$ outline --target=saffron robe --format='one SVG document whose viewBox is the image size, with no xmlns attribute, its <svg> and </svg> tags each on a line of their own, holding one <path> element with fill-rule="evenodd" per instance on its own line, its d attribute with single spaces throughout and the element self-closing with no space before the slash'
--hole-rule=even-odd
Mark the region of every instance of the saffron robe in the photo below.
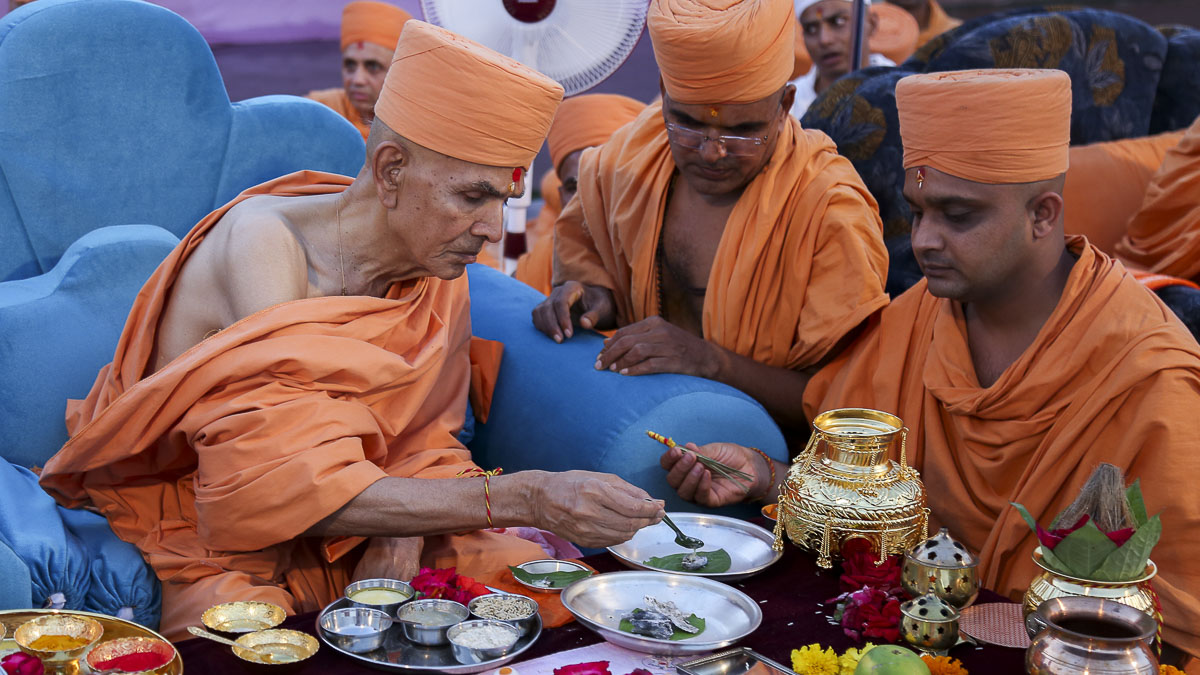
<svg viewBox="0 0 1200 675">
<path fill-rule="evenodd" d="M 112 362 L 101 371 L 87 399 L 69 406 L 67 423 L 71 438 L 42 471 L 41 484 L 65 506 L 92 505 L 105 515 L 118 537 L 138 546 L 164 584 L 163 633 L 180 638 L 208 606 L 227 600 L 267 600 L 295 613 L 318 609 L 341 595 L 361 554 L 361 537 L 303 538 L 303 533 L 384 476 L 449 479 L 475 466 L 456 436 L 463 423 L 471 373 L 468 281 L 464 276 L 450 282 L 427 277 L 392 288 L 387 297 L 319 297 L 286 302 L 255 313 L 212 335 L 150 376 L 158 326 L 172 288 L 186 260 L 230 207 L 256 195 L 298 196 L 339 192 L 352 182 L 349 177 L 301 171 L 250 189 L 200 222 L 160 266 L 136 298 Z M 462 573 L 476 575 L 543 555 L 538 544 L 499 534 L 480 531 L 462 536 L 430 537 L 413 547 L 425 565 L 458 566 Z M 481 480 L 479 502 L 468 507 L 484 511 Z"/>
<path fill-rule="evenodd" d="M 306 97 L 323 104 L 332 109 L 351 123 L 362 135 L 365 142 L 369 135 L 371 125 L 363 122 L 361 115 L 351 103 L 343 87 L 311 91 Z"/>
<path fill-rule="evenodd" d="M 702 318 L 704 338 L 734 352 L 772 366 L 799 369 L 818 363 L 848 332 L 889 301 L 883 289 L 888 260 L 877 205 L 848 160 L 838 155 L 832 141 L 822 132 L 805 130 L 790 115 L 778 136 L 772 159 L 745 189 L 728 218 L 708 279 Z M 555 224 L 554 285 L 573 280 L 613 290 L 619 325 L 628 325 L 658 313 L 657 244 L 663 223 L 669 184 L 675 169 L 659 102 L 617 131 L 605 145 L 585 150 L 580 161 L 579 190 Z"/>
</svg>

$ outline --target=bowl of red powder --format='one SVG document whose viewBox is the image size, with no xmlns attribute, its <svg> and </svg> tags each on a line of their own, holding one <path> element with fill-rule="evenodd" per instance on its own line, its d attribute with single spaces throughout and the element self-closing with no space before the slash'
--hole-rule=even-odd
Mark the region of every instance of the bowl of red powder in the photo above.
<svg viewBox="0 0 1200 675">
<path fill-rule="evenodd" d="M 169 642 L 156 638 L 142 637 L 128 637 L 101 642 L 89 652 L 86 660 L 92 671 L 149 675 L 164 667 L 177 657 L 175 649 Z"/>
</svg>

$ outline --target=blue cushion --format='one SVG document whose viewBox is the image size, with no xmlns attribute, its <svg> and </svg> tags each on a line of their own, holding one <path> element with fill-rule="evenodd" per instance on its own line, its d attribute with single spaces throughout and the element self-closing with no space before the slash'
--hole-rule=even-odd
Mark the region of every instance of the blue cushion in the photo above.
<svg viewBox="0 0 1200 675">
<path fill-rule="evenodd" d="M 205 215 L 237 193 L 260 182 L 303 168 L 353 174 L 362 166 L 363 140 L 344 119 L 322 105 L 289 97 L 272 97 L 231 106 L 213 55 L 203 37 L 181 17 L 162 7 L 136 0 L 40 0 L 0 19 L 0 177 L 0 261 L 0 280 L 26 278 L 49 270 L 70 244 L 86 232 L 107 225 L 153 222 L 181 236 Z"/>
<path fill-rule="evenodd" d="M 1072 110 L 1071 143 L 1086 144 L 1146 135 L 1150 127 L 1150 116 L 1167 49 L 1167 39 L 1148 24 L 1130 16 L 1105 10 L 1082 9 L 1010 16 L 986 23 L 967 33 L 956 31 L 954 41 L 928 62 L 925 72 L 988 68 L 1055 68 L 1067 72 L 1072 80 Z"/>
<path fill-rule="evenodd" d="M 161 614 L 161 590 L 159 580 L 136 547 L 120 539 L 114 534 L 105 518 L 99 514 L 79 509 L 58 508 L 58 512 L 69 531 L 79 539 L 87 553 L 87 565 L 90 581 L 83 609 L 133 621 L 153 629 L 158 627 Z"/>
<path fill-rule="evenodd" d="M 26 609 L 30 607 L 32 582 L 28 566 L 8 545 L 0 540 L 0 609 Z"/>
<path fill-rule="evenodd" d="M 474 335 L 505 343 L 504 356 L 487 424 L 478 424 L 471 449 L 478 463 L 511 471 L 533 469 L 556 471 L 581 469 L 614 473 L 647 490 L 654 497 L 666 499 L 670 509 L 702 510 L 679 499 L 668 485 L 658 462 L 664 447 L 644 435 L 651 429 L 679 440 L 700 443 L 732 441 L 761 448 L 771 456 L 786 462 L 788 449 L 780 431 L 763 407 L 744 393 L 721 383 L 684 375 L 624 376 L 593 368 L 603 337 L 586 331 L 559 345 L 537 331 L 531 323 L 531 309 L 545 297 L 527 286 L 490 268 L 472 264 L 468 269 L 471 285 L 471 310 Z M 745 515 L 753 510 L 749 506 L 730 510 Z"/>
<path fill-rule="evenodd" d="M 42 465 L 67 439 L 64 417 L 67 398 L 84 399 L 102 366 L 110 362 L 134 297 L 159 263 L 177 245 L 177 238 L 160 228 L 147 225 L 112 226 L 88 233 L 69 248 L 57 265 L 47 274 L 29 279 L 0 283 L 0 377 L 0 437 L 5 445 L 0 452 L 10 461 L 25 466 Z"/>
<path fill-rule="evenodd" d="M 86 550 L 78 538 L 64 526 L 55 501 L 39 486 L 37 477 L 28 469 L 0 460 L 0 540 L 25 562 L 31 578 L 31 592 L 23 607 L 84 608 L 91 581 Z"/>
<path fill-rule="evenodd" d="M 1184 26 L 1165 26 L 1158 29 L 1167 39 L 1167 53 L 1154 102 L 1149 133 L 1156 134 L 1186 128 L 1200 115 L 1200 62 L 1200 30 Z"/>
</svg>

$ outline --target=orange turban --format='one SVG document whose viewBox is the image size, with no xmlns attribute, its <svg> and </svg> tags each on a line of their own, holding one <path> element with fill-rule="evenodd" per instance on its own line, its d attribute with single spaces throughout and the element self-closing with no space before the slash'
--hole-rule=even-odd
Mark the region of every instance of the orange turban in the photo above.
<svg viewBox="0 0 1200 675">
<path fill-rule="evenodd" d="M 341 48 L 343 52 L 349 44 L 361 41 L 379 45 L 394 51 L 403 26 L 412 16 L 407 12 L 391 4 L 366 0 L 360 0 L 347 4 L 343 10 L 341 29 Z"/>
<path fill-rule="evenodd" d="M 633 119 L 646 108 L 646 104 L 626 96 L 610 94 L 586 94 L 566 99 L 559 108 L 549 132 L 547 140 L 554 170 L 558 171 L 561 163 L 567 156 L 578 150 L 603 144 L 618 129 Z"/>
<path fill-rule="evenodd" d="M 447 30 L 422 21 L 406 21 L 375 109 L 376 117 L 394 131 L 415 143 L 442 154 L 478 164 L 506 167 L 528 167 L 539 151 L 564 92 L 562 87 L 548 77 L 512 59 Z"/>
<path fill-rule="evenodd" d="M 895 91 L 904 152 L 903 167 L 927 166 L 957 177 L 976 182 L 994 184 L 1026 183 L 1049 179 L 1065 173 L 1068 167 L 1072 99 L 1070 77 L 1063 71 L 1049 69 L 1000 69 L 930 73 L 905 77 L 898 82 Z"/>
<path fill-rule="evenodd" d="M 676 102 L 687 104 L 748 103 L 763 99 L 782 88 L 788 81 L 794 65 L 795 23 L 792 0 L 652 0 L 646 22 L 667 94 Z"/>
</svg>

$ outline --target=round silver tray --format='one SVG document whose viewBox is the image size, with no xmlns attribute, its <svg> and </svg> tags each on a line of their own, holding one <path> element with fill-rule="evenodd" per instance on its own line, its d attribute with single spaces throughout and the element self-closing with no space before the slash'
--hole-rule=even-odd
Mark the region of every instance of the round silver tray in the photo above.
<svg viewBox="0 0 1200 675">
<path fill-rule="evenodd" d="M 411 643 L 403 636 L 400 624 L 394 624 L 386 637 L 383 647 L 366 653 L 356 654 L 337 647 L 326 635 L 320 624 L 320 619 L 325 613 L 338 609 L 351 606 L 350 601 L 343 597 L 326 606 L 316 619 L 316 632 L 323 644 L 337 652 L 380 670 L 423 672 L 437 672 L 459 675 L 478 673 L 494 669 L 510 662 L 534 644 L 542 632 L 541 616 L 536 614 L 532 628 L 519 639 L 511 652 L 501 658 L 476 664 L 465 665 L 456 660 L 449 645 L 427 647 Z"/>
<path fill-rule="evenodd" d="M 704 540 L 704 550 L 724 549 L 731 557 L 731 566 L 728 572 L 720 573 L 668 571 L 672 574 L 704 577 L 727 581 L 745 578 L 762 571 L 780 559 L 783 553 L 772 550 L 774 537 L 771 532 L 750 522 L 726 516 L 682 512 L 668 514 L 685 534 Z M 685 552 L 674 540 L 675 534 L 664 522 L 640 530 L 629 541 L 606 549 L 630 568 L 666 572 L 644 564 L 647 559 Z"/>
<path fill-rule="evenodd" d="M 704 653 L 727 647 L 750 634 L 760 626 L 762 618 L 761 608 L 749 596 L 728 585 L 711 579 L 660 572 L 630 571 L 597 575 L 575 582 L 564 590 L 560 596 L 563 604 L 581 623 L 611 643 L 631 650 L 657 655 L 680 655 Z M 621 631 L 619 627 L 622 616 L 636 607 L 645 607 L 645 595 L 664 601 L 673 601 L 681 611 L 706 619 L 706 629 L 697 636 L 676 641 L 652 638 Z"/>
</svg>

